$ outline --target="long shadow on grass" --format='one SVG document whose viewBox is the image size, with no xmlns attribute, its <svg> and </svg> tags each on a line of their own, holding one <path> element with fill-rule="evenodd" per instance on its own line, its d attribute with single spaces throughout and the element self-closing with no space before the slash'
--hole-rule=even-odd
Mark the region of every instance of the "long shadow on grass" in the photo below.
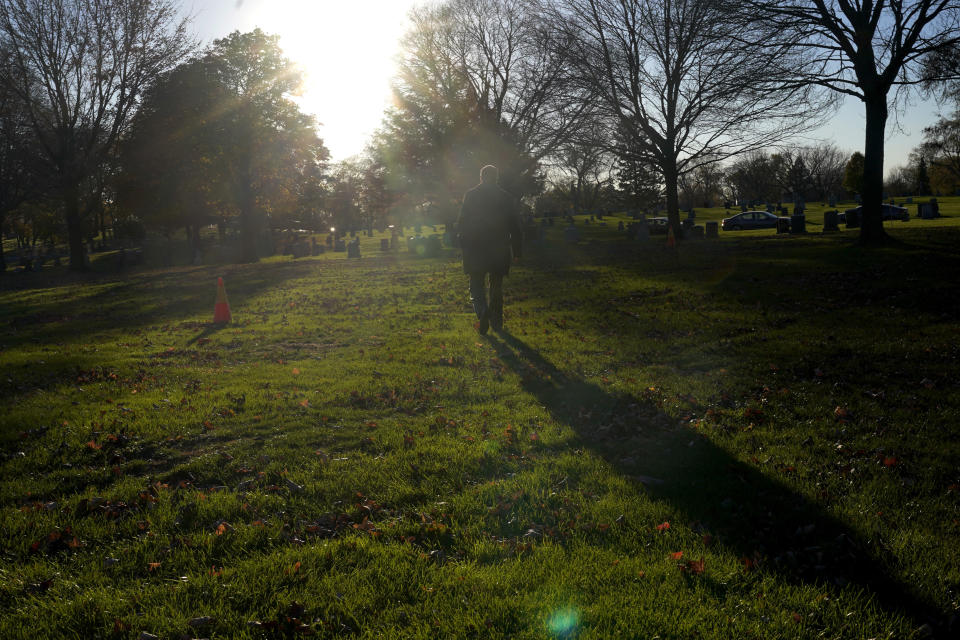
<svg viewBox="0 0 960 640">
<path fill-rule="evenodd" d="M 523 388 L 536 397 L 558 421 L 574 427 L 581 445 L 604 458 L 623 474 L 645 485 L 652 498 L 666 501 L 679 511 L 690 525 L 710 532 L 721 545 L 745 559 L 745 564 L 773 572 L 788 581 L 800 584 L 831 584 L 841 587 L 849 584 L 872 595 L 883 609 L 905 615 L 918 625 L 929 622 L 935 625 L 946 618 L 945 613 L 916 593 L 889 570 L 896 558 L 883 556 L 869 541 L 811 501 L 735 458 L 700 435 L 678 424 L 657 407 L 654 398 L 611 394 L 596 385 L 563 372 L 519 339 L 505 332 L 488 339 L 503 362 L 520 376 Z"/>
</svg>

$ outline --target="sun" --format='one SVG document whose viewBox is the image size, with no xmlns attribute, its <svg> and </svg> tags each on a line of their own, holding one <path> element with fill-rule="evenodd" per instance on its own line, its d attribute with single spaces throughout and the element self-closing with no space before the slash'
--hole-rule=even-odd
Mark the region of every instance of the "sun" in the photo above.
<svg viewBox="0 0 960 640">
<path fill-rule="evenodd" d="M 373 132 L 381 123 L 384 111 L 390 100 L 390 84 L 395 72 L 394 60 L 407 23 L 407 15 L 415 0 L 368 0 L 352 3 L 329 0 L 283 0 L 271 2 L 248 3 L 247 9 L 254 24 L 267 32 L 279 35 L 284 54 L 299 66 L 304 76 L 302 95 L 296 98 L 303 111 L 314 114 L 321 125 L 319 131 L 334 160 L 342 159 L 361 152 Z"/>
</svg>

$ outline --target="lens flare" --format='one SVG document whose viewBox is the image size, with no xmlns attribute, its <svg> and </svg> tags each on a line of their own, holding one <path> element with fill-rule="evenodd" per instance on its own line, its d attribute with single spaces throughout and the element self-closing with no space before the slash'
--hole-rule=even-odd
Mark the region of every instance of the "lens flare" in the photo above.
<svg viewBox="0 0 960 640">
<path fill-rule="evenodd" d="M 578 611 L 571 607 L 567 607 L 554 612 L 548 617 L 547 624 L 547 629 L 552 636 L 558 638 L 573 638 L 578 629 L 580 616 Z"/>
</svg>

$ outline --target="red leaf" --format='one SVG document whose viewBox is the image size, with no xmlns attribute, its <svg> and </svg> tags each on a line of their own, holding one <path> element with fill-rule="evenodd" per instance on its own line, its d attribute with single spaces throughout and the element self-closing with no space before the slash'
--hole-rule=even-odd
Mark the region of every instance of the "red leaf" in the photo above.
<svg viewBox="0 0 960 640">
<path fill-rule="evenodd" d="M 705 561 L 701 556 L 700 560 L 690 560 L 686 562 L 680 567 L 682 571 L 684 571 L 694 575 L 699 575 L 703 574 L 705 566 Z"/>
<path fill-rule="evenodd" d="M 883 457 L 883 463 L 885 467 L 889 468 L 893 467 L 897 465 L 899 461 L 896 457 Z"/>
<path fill-rule="evenodd" d="M 93 440 L 91 440 L 86 443 L 86 446 L 94 450 L 100 450 L 103 446 L 98 444 Z"/>
<path fill-rule="evenodd" d="M 666 521 L 661 524 L 657 525 L 656 527 L 659 532 L 662 532 L 671 528 L 671 526 L 669 522 Z"/>
<path fill-rule="evenodd" d="M 679 560 L 683 556 L 683 552 L 681 551 L 677 551 L 679 552 L 674 552 L 670 554 L 670 557 L 675 560 Z"/>
</svg>

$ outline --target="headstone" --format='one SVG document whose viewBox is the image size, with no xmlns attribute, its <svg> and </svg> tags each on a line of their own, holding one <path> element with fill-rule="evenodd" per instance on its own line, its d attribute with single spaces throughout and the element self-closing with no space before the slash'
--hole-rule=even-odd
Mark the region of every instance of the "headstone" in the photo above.
<svg viewBox="0 0 960 640">
<path fill-rule="evenodd" d="M 635 239 L 640 242 L 647 242 L 650 238 L 650 233 L 648 223 L 645 214 L 642 214 L 635 225 Z"/>
<path fill-rule="evenodd" d="M 571 224 L 564 229 L 564 241 L 569 244 L 576 244 L 579 240 L 579 231 L 575 226 Z"/>
<path fill-rule="evenodd" d="M 360 258 L 360 248 L 359 237 L 354 237 L 347 245 L 347 258 Z"/>
<path fill-rule="evenodd" d="M 806 233 L 805 224 L 805 215 L 798 213 L 791 216 L 790 221 L 790 230 L 791 234 L 801 234 Z"/>
<path fill-rule="evenodd" d="M 436 233 L 425 239 L 425 246 L 424 257 L 433 258 L 439 256 L 442 250 L 442 242 L 440 236 Z"/>
<path fill-rule="evenodd" d="M 719 238 L 719 225 L 718 221 L 707 221 L 704 226 L 705 228 L 705 234 L 706 238 Z"/>
<path fill-rule="evenodd" d="M 824 232 L 834 232 L 839 231 L 838 220 L 838 212 L 835 210 L 829 210 L 824 213 L 824 220 L 822 230 Z"/>
<path fill-rule="evenodd" d="M 341 252 L 346 251 L 346 245 L 344 239 L 339 238 L 335 240 L 334 247 L 334 252 Z"/>
<path fill-rule="evenodd" d="M 701 225 L 696 225 L 691 228 L 690 233 L 690 237 L 695 240 L 700 240 L 704 239 L 704 227 Z"/>
<path fill-rule="evenodd" d="M 923 219 L 929 220 L 930 219 L 934 219 L 938 217 L 938 207 L 936 202 L 930 201 L 932 202 L 918 204 L 918 216 Z"/>
<path fill-rule="evenodd" d="M 383 251 L 389 251 L 390 247 L 390 240 L 385 238 L 380 240 L 380 250 Z"/>
<path fill-rule="evenodd" d="M 849 210 L 845 212 L 845 225 L 847 229 L 854 228 L 859 228 L 860 224 L 860 210 Z"/>
<path fill-rule="evenodd" d="M 776 229 L 778 234 L 785 234 L 790 232 L 790 219 L 786 217 L 777 217 L 777 225 Z"/>
<path fill-rule="evenodd" d="M 326 238 L 326 243 L 327 247 L 332 248 L 334 247 L 335 238 L 333 233 L 330 233 Z"/>
</svg>

